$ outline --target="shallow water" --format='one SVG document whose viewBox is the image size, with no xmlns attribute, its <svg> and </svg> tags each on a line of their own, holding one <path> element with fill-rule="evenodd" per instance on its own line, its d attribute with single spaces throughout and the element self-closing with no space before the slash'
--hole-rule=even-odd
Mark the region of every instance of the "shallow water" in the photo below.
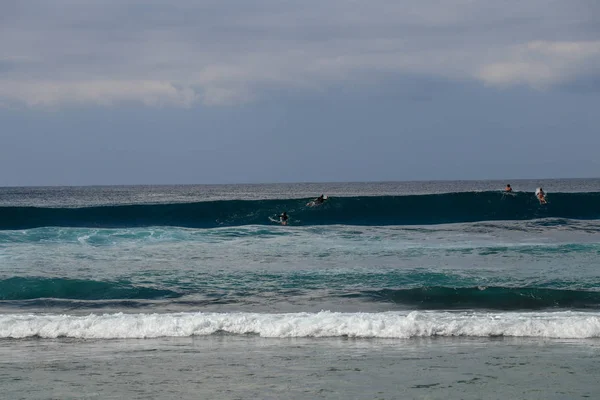
<svg viewBox="0 0 600 400">
<path fill-rule="evenodd" d="M 248 398 L 275 399 L 285 398 L 294 399 L 392 399 L 403 398 L 426 399 L 537 399 L 596 398 L 600 392 L 596 381 L 600 368 L 599 356 L 600 348 L 595 341 L 570 341 L 519 339 L 476 339 L 470 338 L 401 340 L 308 339 L 267 339 L 251 336 L 217 336 L 208 337 L 97 341 L 59 340 L 29 340 L 14 342 L 0 341 L 0 373 L 6 398 L 115 398 L 243 399 Z"/>
</svg>

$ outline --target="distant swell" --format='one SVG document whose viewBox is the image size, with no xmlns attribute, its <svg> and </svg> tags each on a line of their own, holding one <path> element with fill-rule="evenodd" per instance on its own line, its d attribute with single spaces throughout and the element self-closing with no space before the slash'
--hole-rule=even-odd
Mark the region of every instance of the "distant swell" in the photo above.
<svg viewBox="0 0 600 400">
<path fill-rule="evenodd" d="M 594 291 L 570 290 L 542 288 L 516 288 L 494 287 L 453 288 L 445 287 L 421 287 L 409 289 L 386 289 L 374 291 L 367 291 L 363 293 L 376 301 L 387 301 L 413 308 L 428 309 L 484 309 L 507 310 L 534 310 L 552 308 L 592 309 L 600 307 L 600 292 Z"/>
<path fill-rule="evenodd" d="M 376 313 L 335 313 L 326 311 L 318 313 L 271 314 L 245 313 L 110 314 L 79 316 L 64 315 L 12 314 L 0 315 L 0 338 L 56 338 L 60 337 L 94 339 L 177 337 L 201 336 L 217 334 L 256 335 L 273 338 L 315 337 L 390 338 L 437 337 L 498 337 L 503 336 L 516 337 L 569 338 L 600 338 L 600 314 L 567 312 L 547 313 L 450 313 L 446 312 Z"/>
<path fill-rule="evenodd" d="M 177 283 L 171 280 L 172 290 L 136 285 L 126 281 L 100 281 L 62 278 L 16 277 L 0 280 L 0 303 L 5 306 L 16 305 L 20 307 L 42 306 L 46 309 L 75 307 L 86 308 L 120 306 L 126 308 L 137 308 L 159 300 L 167 300 L 174 305 L 183 304 L 197 308 L 218 304 L 243 304 L 249 302 L 263 301 L 267 303 L 283 298 L 290 299 L 304 296 L 306 289 L 329 290 L 329 296 L 340 298 L 356 298 L 363 301 L 386 302 L 396 304 L 398 309 L 435 310 L 522 310 L 565 309 L 600 310 L 600 292 L 593 289 L 550 287 L 545 283 L 537 287 L 469 286 L 474 283 L 459 279 L 452 282 L 452 276 L 427 274 L 420 277 L 419 287 L 415 287 L 413 282 L 410 287 L 390 289 L 384 286 L 407 285 L 399 283 L 421 275 L 394 276 L 390 275 L 371 277 L 367 275 L 353 278 L 315 275 L 290 279 L 283 277 L 277 278 L 271 275 L 267 277 L 253 276 L 244 281 L 221 278 L 222 282 L 214 282 L 207 276 L 195 285 L 191 282 Z M 426 286 L 425 282 L 437 279 L 449 281 L 438 286 Z M 355 291 L 358 283 L 375 288 L 369 290 Z M 277 287 L 272 285 L 273 279 L 280 282 Z"/>
<path fill-rule="evenodd" d="M 54 278 L 29 278 L 16 277 L 0 280 L 0 300 L 6 301 L 11 300 L 52 299 L 101 300 L 122 299 L 133 299 L 142 300 L 179 297 L 178 293 L 172 291 L 145 287 L 134 286 L 127 282 L 108 282 L 76 279 Z"/>
<path fill-rule="evenodd" d="M 107 228 L 157 226 L 173 226 L 197 228 L 259 224 L 270 224 L 269 219 L 286 210 L 290 216 L 290 225 L 323 225 L 327 224 L 372 225 L 438 224 L 494 220 L 525 220 L 539 218 L 600 219 L 600 193 L 557 193 L 549 195 L 549 204 L 541 206 L 531 193 L 519 193 L 514 196 L 506 196 L 498 192 L 466 192 L 459 193 L 400 196 L 356 197 L 333 198 L 320 207 L 306 207 L 307 199 L 283 200 L 237 200 L 151 205 L 123 205 L 77 208 L 0 207 L 0 229 L 7 230 L 24 229 L 48 226 L 75 227 L 103 227 Z"/>
</svg>

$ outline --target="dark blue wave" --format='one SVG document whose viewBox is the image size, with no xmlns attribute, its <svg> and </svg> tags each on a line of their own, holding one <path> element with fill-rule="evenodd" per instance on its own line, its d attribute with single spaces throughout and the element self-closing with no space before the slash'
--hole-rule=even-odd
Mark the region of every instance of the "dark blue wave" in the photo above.
<svg viewBox="0 0 600 400">
<path fill-rule="evenodd" d="M 527 287 L 523 288 L 491 287 L 482 287 L 454 288 L 438 286 L 436 287 L 423 287 L 407 289 L 387 289 L 363 292 L 362 294 L 376 301 L 385 301 L 413 308 L 424 309 L 485 309 L 508 310 L 534 310 L 552 308 L 597 309 L 600 305 L 600 291 L 571 290 Z"/>
<path fill-rule="evenodd" d="M 32 307 L 57 308 L 138 308 L 165 301 L 174 306 L 200 308 L 212 305 L 235 304 L 247 304 L 258 301 L 279 301 L 304 296 L 313 289 L 323 295 L 323 277 L 293 282 L 293 287 L 289 287 L 291 282 L 282 281 L 278 290 L 269 285 L 269 300 L 262 298 L 264 289 L 261 285 L 253 288 L 239 288 L 241 281 L 229 287 L 186 287 L 182 285 L 172 290 L 141 286 L 122 281 L 101 281 L 61 278 L 15 277 L 0 280 L 0 305 L 22 308 Z M 590 289 L 528 286 L 522 287 L 488 286 L 466 286 L 454 287 L 446 285 L 430 286 L 423 285 L 400 288 L 376 288 L 356 291 L 356 281 L 346 279 L 346 283 L 331 290 L 328 296 L 340 298 L 356 298 L 368 301 L 392 303 L 404 309 L 455 310 L 478 309 L 503 310 L 574 309 L 600 309 L 600 291 Z M 450 276 L 427 275 L 438 280 L 453 281 Z"/>
<path fill-rule="evenodd" d="M 540 205 L 532 193 L 518 193 L 513 196 L 495 192 L 464 192 L 456 193 L 423 195 L 332 198 L 319 207 L 307 207 L 307 199 L 279 200 L 255 200 L 249 201 L 237 200 L 151 205 L 123 205 L 77 208 L 7 207 L 0 207 L 0 229 L 7 230 L 35 228 L 44 226 L 117 228 L 121 227 L 170 226 L 201 228 L 274 223 L 269 220 L 285 210 L 290 216 L 290 225 L 314 225 L 337 224 L 360 225 L 402 225 L 454 223 L 493 220 L 524 220 L 542 218 L 600 219 L 600 193 L 555 193 L 550 196 L 548 205 Z"/>
<path fill-rule="evenodd" d="M 48 299 L 106 300 L 116 299 L 145 300 L 181 297 L 180 294 L 170 290 L 158 289 L 133 285 L 127 282 L 110 282 L 76 279 L 60 278 L 14 277 L 0 280 L 0 300 L 4 301 L 17 300 Z"/>
</svg>

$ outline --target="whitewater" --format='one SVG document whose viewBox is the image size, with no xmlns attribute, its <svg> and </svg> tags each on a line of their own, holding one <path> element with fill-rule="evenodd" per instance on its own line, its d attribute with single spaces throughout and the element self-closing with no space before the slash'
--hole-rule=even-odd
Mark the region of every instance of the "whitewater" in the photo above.
<svg viewBox="0 0 600 400">
<path fill-rule="evenodd" d="M 264 398 L 264 387 L 270 387 L 274 398 L 397 398 L 399 392 L 406 398 L 541 398 L 594 397 L 600 332 L 600 180 L 409 182 L 312 184 L 0 188 L 0 376 L 10 383 L 2 387 L 10 398 L 77 398 L 83 386 L 91 397 L 113 398 L 194 397 L 192 393 L 203 393 L 205 398 Z M 526 381 L 514 379 L 506 386 L 506 373 L 544 382 L 534 394 Z M 548 205 L 540 205 L 533 194 L 539 185 L 548 193 Z M 288 227 L 271 222 L 284 210 L 291 216 Z M 322 193 L 330 197 L 321 207 L 310 207 L 306 204 Z M 517 193 L 508 196 L 500 190 L 509 182 Z M 464 385 L 473 385 L 481 391 L 464 391 Z M 23 371 L 36 380 L 35 389 Z M 56 378 L 66 383 L 56 389 Z M 101 384 L 111 380 L 111 390 Z"/>
<path fill-rule="evenodd" d="M 274 314 L 239 313 L 218 314 L 214 313 L 144 314 L 122 314 L 77 316 L 55 315 L 7 315 L 0 317 L 0 338 L 24 338 L 31 337 L 48 338 L 111 339 L 202 336 L 223 333 L 243 335 L 252 334 L 272 338 L 319 337 L 384 338 L 403 338 L 445 336 L 504 336 L 579 339 L 600 337 L 600 313 L 579 313 L 567 312 L 545 313 L 466 313 L 412 312 L 408 314 L 394 313 L 359 313 L 347 314 L 327 312 L 318 313 Z"/>
</svg>

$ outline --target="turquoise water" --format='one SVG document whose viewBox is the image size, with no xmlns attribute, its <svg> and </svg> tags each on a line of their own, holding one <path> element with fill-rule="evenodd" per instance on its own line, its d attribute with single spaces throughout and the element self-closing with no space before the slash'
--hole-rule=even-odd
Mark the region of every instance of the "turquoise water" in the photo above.
<svg viewBox="0 0 600 400">
<path fill-rule="evenodd" d="M 207 363 L 202 384 L 175 386 L 174 382 L 188 373 L 170 372 L 159 397 L 195 397 L 185 391 L 204 387 L 206 398 L 245 398 L 240 386 L 230 392 L 206 370 L 252 386 L 255 398 L 270 384 L 280 389 L 295 376 L 289 371 L 267 374 L 253 370 L 260 363 L 312 371 L 315 375 L 298 374 L 314 382 L 302 384 L 309 398 L 355 398 L 351 383 L 346 389 L 334 383 L 341 374 L 349 382 L 396 371 L 398 382 L 380 382 L 362 389 L 365 398 L 391 398 L 399 381 L 408 395 L 435 398 L 482 398 L 468 389 L 501 390 L 496 382 L 508 378 L 492 365 L 495 358 L 508 365 L 517 348 L 527 360 L 517 368 L 542 380 L 551 378 L 533 370 L 541 365 L 535 351 L 543 350 L 545 362 L 557 363 L 553 378 L 561 382 L 518 397 L 506 387 L 505 398 L 561 398 L 552 388 L 583 396 L 594 394 L 593 387 L 582 385 L 578 377 L 598 370 L 597 362 L 579 357 L 584 353 L 595 354 L 600 333 L 600 185 L 598 180 L 512 181 L 516 196 L 502 195 L 503 182 L 458 182 L 139 187 L 41 188 L 0 188 L 0 350 L 7 356 L 0 365 L 0 375 L 11 379 L 10 389 L 26 398 L 46 398 L 19 379 L 25 369 L 40 376 L 38 384 L 49 389 L 55 376 L 61 376 L 71 385 L 55 396 L 76 399 L 77 387 L 89 388 L 92 397 L 147 398 L 148 392 L 118 384 L 104 393 L 99 382 L 118 382 L 127 368 L 113 366 L 107 359 L 124 357 L 141 383 L 161 375 L 164 368 L 139 364 L 143 359 L 183 369 Z M 425 379 L 414 370 L 433 374 L 437 364 L 449 365 L 454 357 L 458 366 L 448 377 Z M 464 371 L 474 374 L 473 364 L 486 365 L 488 378 L 475 379 L 472 386 L 461 386 Z M 41 357 L 56 373 L 35 371 L 35 363 L 26 360 L 41 347 Z M 284 210 L 290 214 L 291 224 L 283 227 L 268 220 Z M 550 204 L 541 206 L 531 192 L 542 183 Z M 323 192 L 331 198 L 321 207 L 306 207 L 307 201 Z M 88 379 L 72 370 L 84 354 L 85 371 L 100 374 Z M 268 356 L 270 351 L 297 358 L 293 364 Z M 233 359 L 244 347 L 251 351 L 235 367 Z M 480 350 L 482 356 L 460 356 L 471 345 Z M 313 360 L 321 360 L 329 369 L 314 369 Z M 360 371 L 344 370 L 350 359 Z M 406 352 L 420 353 L 413 359 L 402 356 Z M 354 361 L 365 355 L 364 368 Z"/>
</svg>

